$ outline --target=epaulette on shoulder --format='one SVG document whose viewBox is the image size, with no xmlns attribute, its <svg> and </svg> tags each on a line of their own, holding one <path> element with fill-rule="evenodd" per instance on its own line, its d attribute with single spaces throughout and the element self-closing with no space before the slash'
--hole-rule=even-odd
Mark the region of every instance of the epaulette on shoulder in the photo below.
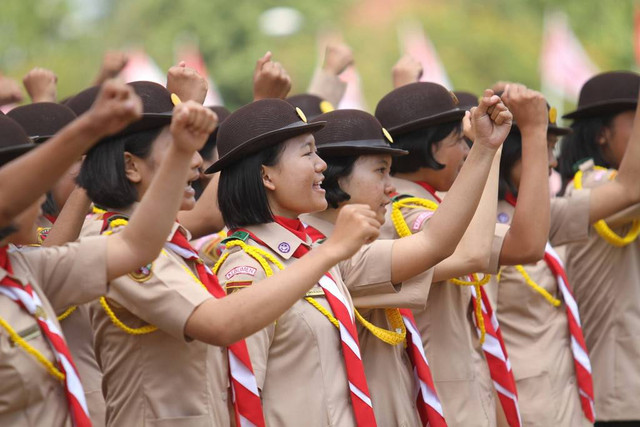
<svg viewBox="0 0 640 427">
<path fill-rule="evenodd" d="M 232 234 L 226 238 L 221 241 L 221 245 L 222 244 L 226 245 L 227 243 L 235 240 L 239 240 L 246 243 L 250 236 L 251 235 L 247 232 L 243 231 L 237 231 Z"/>
</svg>

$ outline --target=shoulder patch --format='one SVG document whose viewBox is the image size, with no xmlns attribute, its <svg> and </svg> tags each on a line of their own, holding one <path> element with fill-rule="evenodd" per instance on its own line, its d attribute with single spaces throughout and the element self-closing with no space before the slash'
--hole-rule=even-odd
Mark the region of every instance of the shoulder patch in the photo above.
<svg viewBox="0 0 640 427">
<path fill-rule="evenodd" d="M 426 211 L 422 213 L 415 219 L 415 220 L 412 226 L 412 229 L 415 233 L 415 231 L 419 231 L 422 227 L 425 221 L 431 217 L 434 213 L 434 211 Z"/>
<path fill-rule="evenodd" d="M 237 266 L 235 267 L 225 274 L 225 279 L 228 280 L 239 274 L 242 274 L 251 276 L 255 276 L 257 269 L 253 267 L 249 266 Z"/>
<path fill-rule="evenodd" d="M 51 231 L 51 227 L 38 227 L 37 232 L 37 239 L 39 244 L 42 245 L 44 241 L 47 237 L 50 231 Z"/>
<path fill-rule="evenodd" d="M 228 294 L 229 294 L 239 290 L 243 288 L 249 287 L 254 282 L 248 281 L 239 281 L 237 282 L 227 282 L 225 287 L 227 295 Z"/>
<path fill-rule="evenodd" d="M 136 282 L 143 283 L 147 281 L 151 278 L 153 274 L 152 270 L 153 266 L 153 262 L 147 265 L 139 268 L 133 272 L 132 272 L 127 275 Z"/>
</svg>

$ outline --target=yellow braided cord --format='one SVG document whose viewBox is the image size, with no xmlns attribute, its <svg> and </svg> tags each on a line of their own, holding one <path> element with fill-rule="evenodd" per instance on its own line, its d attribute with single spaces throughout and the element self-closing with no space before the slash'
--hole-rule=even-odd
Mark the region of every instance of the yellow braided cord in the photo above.
<svg viewBox="0 0 640 427">
<path fill-rule="evenodd" d="M 545 298 L 549 303 L 555 307 L 560 307 L 561 301 L 553 297 L 550 293 L 533 281 L 522 265 L 516 265 L 515 267 L 517 271 L 521 274 L 524 279 L 526 284 L 532 288 L 536 292 L 537 292 Z"/>
<path fill-rule="evenodd" d="M 396 231 L 400 237 L 406 237 L 412 234 L 402 214 L 401 209 L 406 208 L 414 209 L 417 208 L 422 208 L 433 211 L 437 209 L 438 205 L 434 202 L 429 200 L 416 197 L 409 197 L 393 202 L 392 204 L 391 219 Z"/>
<path fill-rule="evenodd" d="M 92 209 L 92 212 L 95 214 L 102 214 L 106 213 L 106 210 L 101 209 L 94 205 Z"/>
<path fill-rule="evenodd" d="M 397 333 L 380 328 L 368 322 L 356 311 L 356 316 L 367 329 L 371 331 L 373 335 L 390 344 L 395 345 L 404 341 L 406 334 L 406 330 L 399 311 L 395 310 L 387 310 L 387 316 L 394 329 L 400 329 L 403 333 Z M 273 270 L 269 264 L 270 262 L 280 270 L 284 270 L 284 266 L 275 256 L 260 248 L 249 245 L 240 240 L 232 240 L 226 244 L 226 248 L 240 247 L 246 253 L 259 263 L 265 272 L 266 276 L 269 277 L 273 275 Z M 334 326 L 339 326 L 337 319 L 326 309 L 311 297 L 305 297 L 306 300 L 326 317 Z M 222 264 L 226 261 L 230 253 L 226 252 L 214 266 L 213 272 L 217 273 Z M 389 312 L 395 312 L 390 314 Z"/>
<path fill-rule="evenodd" d="M 16 343 L 20 347 L 29 354 L 33 356 L 39 362 L 40 362 L 53 377 L 60 381 L 65 381 L 65 374 L 58 369 L 40 352 L 28 343 L 10 326 L 7 321 L 0 316 L 0 325 L 6 330 L 9 335 L 10 339 Z"/>
<path fill-rule="evenodd" d="M 472 274 L 474 280 L 470 281 L 461 280 L 456 278 L 448 279 L 454 284 L 460 286 L 472 286 L 477 287 L 486 285 L 489 281 L 491 277 L 491 275 L 487 274 L 485 274 L 483 278 L 480 280 L 477 279 L 477 274 Z"/>
<path fill-rule="evenodd" d="M 397 309 L 386 309 L 385 314 L 391 325 L 392 330 L 387 330 L 375 325 L 363 318 L 359 312 L 355 309 L 355 313 L 357 320 L 377 338 L 390 345 L 397 345 L 405 341 L 406 335 L 406 329 L 399 310 Z"/>
<path fill-rule="evenodd" d="M 603 219 L 602 219 L 593 224 L 593 226 L 597 233 L 606 241 L 610 244 L 617 247 L 624 247 L 635 241 L 640 233 L 640 220 L 633 220 L 631 228 L 625 236 L 621 237 L 612 230 Z M 582 189 L 582 180 L 583 174 L 582 170 L 579 170 L 574 177 L 574 186 L 577 190 Z M 606 168 L 595 166 L 595 170 L 607 170 Z M 615 174 L 610 177 L 610 180 L 614 178 Z"/>
<path fill-rule="evenodd" d="M 306 300 L 329 320 L 335 327 L 339 329 L 339 321 L 333 316 L 331 312 L 330 312 L 313 298 L 311 297 L 305 297 L 305 301 Z"/>
<path fill-rule="evenodd" d="M 111 308 L 108 304 L 106 299 L 104 296 L 99 299 L 100 303 L 113 324 L 125 332 L 132 335 L 141 335 L 151 333 L 159 329 L 153 325 L 147 325 L 137 328 L 131 328 L 129 327 L 119 320 Z"/>
<path fill-rule="evenodd" d="M 61 314 L 62 315 L 57 316 L 58 321 L 61 321 L 65 319 L 73 313 L 77 308 L 77 306 L 71 306 Z"/>
</svg>

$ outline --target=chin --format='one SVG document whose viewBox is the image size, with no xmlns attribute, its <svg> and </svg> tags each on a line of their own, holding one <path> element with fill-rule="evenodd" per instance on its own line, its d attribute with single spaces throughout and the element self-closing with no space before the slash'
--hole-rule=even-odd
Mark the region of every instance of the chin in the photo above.
<svg viewBox="0 0 640 427">
<path fill-rule="evenodd" d="M 192 210 L 195 206 L 196 202 L 195 198 L 187 198 L 189 199 L 184 199 L 182 202 L 179 210 L 182 211 L 187 211 Z"/>
</svg>

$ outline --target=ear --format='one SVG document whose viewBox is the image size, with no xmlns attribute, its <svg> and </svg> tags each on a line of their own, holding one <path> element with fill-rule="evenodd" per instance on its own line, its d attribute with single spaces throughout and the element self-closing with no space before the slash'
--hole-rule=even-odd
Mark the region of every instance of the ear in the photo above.
<svg viewBox="0 0 640 427">
<path fill-rule="evenodd" d="M 261 174 L 264 187 L 269 190 L 274 191 L 275 191 L 276 187 L 270 176 L 270 173 L 273 173 L 273 169 L 269 167 L 262 165 L 261 168 Z"/>
<path fill-rule="evenodd" d="M 600 130 L 597 137 L 596 142 L 597 144 L 602 146 L 607 144 L 610 136 L 611 132 L 610 128 L 603 126 Z"/>
<path fill-rule="evenodd" d="M 135 184 L 140 183 L 142 179 L 142 175 L 140 171 L 140 161 L 142 160 L 128 152 L 124 152 L 124 160 L 125 174 L 128 180 Z"/>
</svg>

